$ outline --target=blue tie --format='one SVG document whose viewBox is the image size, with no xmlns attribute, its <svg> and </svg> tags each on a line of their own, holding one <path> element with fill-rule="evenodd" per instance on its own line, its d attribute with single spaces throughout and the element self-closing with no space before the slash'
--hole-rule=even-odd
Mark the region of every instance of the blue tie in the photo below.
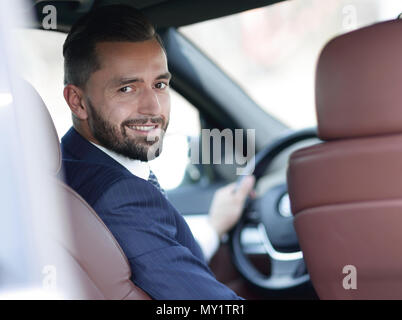
<svg viewBox="0 0 402 320">
<path fill-rule="evenodd" d="M 157 178 L 154 173 L 150 169 L 149 178 L 148 176 L 148 181 L 153 185 L 167 198 L 167 195 L 165 191 L 160 185 L 157 179 Z"/>
</svg>

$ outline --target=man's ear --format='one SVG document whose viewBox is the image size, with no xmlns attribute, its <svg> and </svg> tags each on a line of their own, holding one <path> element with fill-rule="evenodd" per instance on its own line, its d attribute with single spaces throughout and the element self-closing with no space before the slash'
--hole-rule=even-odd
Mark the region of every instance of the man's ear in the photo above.
<svg viewBox="0 0 402 320">
<path fill-rule="evenodd" d="M 75 116 L 76 117 L 81 120 L 86 120 L 88 117 L 87 109 L 83 102 L 83 94 L 82 90 L 78 87 L 74 85 L 70 84 L 69 84 L 65 86 L 63 93 L 65 99 L 71 110 L 71 111 Z"/>
</svg>

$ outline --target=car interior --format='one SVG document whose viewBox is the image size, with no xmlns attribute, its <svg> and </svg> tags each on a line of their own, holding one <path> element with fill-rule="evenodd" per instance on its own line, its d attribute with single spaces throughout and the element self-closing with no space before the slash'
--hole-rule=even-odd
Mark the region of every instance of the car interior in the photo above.
<svg viewBox="0 0 402 320">
<path fill-rule="evenodd" d="M 398 144 L 402 120 L 398 107 L 402 97 L 397 83 L 402 82 L 398 66 L 402 45 L 398 38 L 402 30 L 402 21 L 397 18 L 402 8 L 396 1 L 387 6 L 377 1 L 330 1 L 325 7 L 320 1 L 294 0 L 217 1 L 207 0 L 32 0 L 26 2 L 26 13 L 35 17 L 15 34 L 24 50 L 27 66 L 42 58 L 41 69 L 26 68 L 20 77 L 14 76 L 12 82 L 13 92 L 25 92 L 15 102 L 31 101 L 32 107 L 24 117 L 40 118 L 40 123 L 32 133 L 19 124 L 37 154 L 47 154 L 42 163 L 46 181 L 57 195 L 43 194 L 39 205 L 50 202 L 62 223 L 55 229 L 49 221 L 46 231 L 47 252 L 44 261 L 58 269 L 58 288 L 62 290 L 62 298 L 73 299 L 148 300 L 153 298 L 132 282 L 128 261 L 117 241 L 93 209 L 73 190 L 62 182 L 60 136 L 72 125 L 67 106 L 54 103 L 54 95 L 62 99 L 61 80 L 62 60 L 58 51 L 73 23 L 83 15 L 99 6 L 124 3 L 141 10 L 156 26 L 166 49 L 174 105 L 177 100 L 177 123 L 187 118 L 191 128 L 179 139 L 172 134 L 170 150 L 182 155 L 182 169 L 178 172 L 165 157 L 155 165 L 155 172 L 172 171 L 165 179 L 168 198 L 190 225 L 206 218 L 215 190 L 230 182 L 239 183 L 243 176 L 237 175 L 238 163 L 225 163 L 225 149 L 218 155 L 202 142 L 201 129 L 255 130 L 255 141 L 243 133 L 243 149 L 234 148 L 233 154 L 244 154 L 247 145 L 255 143 L 255 155 L 251 156 L 254 166 L 242 166 L 246 173 L 256 176 L 257 198 L 246 202 L 242 218 L 224 238 L 209 264 L 216 278 L 245 299 L 401 299 L 402 291 L 398 279 L 402 264 L 397 245 L 402 240 L 399 231 L 400 183 L 397 174 L 401 169 Z M 262 64 L 244 64 L 255 80 L 242 79 L 242 72 L 230 69 L 240 64 L 235 58 L 239 47 Z M 49 4 L 57 9 L 57 30 L 43 28 L 43 22 Z M 304 79 L 278 67 L 279 61 L 291 70 L 298 61 L 302 67 L 310 65 L 309 77 Z M 357 272 L 357 288 L 345 288 L 345 268 L 351 265 Z M 253 29 L 253 22 L 263 9 L 271 13 L 272 22 L 260 22 L 267 30 Z M 290 37 L 305 21 L 310 21 L 302 38 L 281 40 L 276 34 L 281 32 Z M 233 46 L 214 55 L 208 44 L 226 41 L 235 39 Z M 207 163 L 190 163 L 189 147 L 197 145 L 199 158 L 210 158 Z M 235 29 L 240 39 L 216 29 L 225 23 L 227 30 Z M 258 51 L 247 39 L 253 33 L 264 51 Z M 330 32 L 319 36 L 314 33 L 322 23 Z M 311 44 L 306 50 L 291 46 L 295 42 Z M 257 87 L 256 82 L 266 73 L 272 77 Z M 236 29 L 233 17 L 239 20 L 244 29 Z M 17 157 L 26 157 L 29 151 L 17 151 Z M 313 97 L 307 103 L 300 101 L 305 94 Z M 337 21 L 337 27 L 330 26 L 329 15 Z M 262 105 L 264 99 L 273 105 L 271 110 Z M 172 132 L 186 130 L 173 125 Z M 277 101 L 268 97 L 277 91 Z M 279 105 L 283 99 L 290 108 Z M 43 152 L 40 141 L 49 149 Z M 0 117 L 7 118 L 0 107 Z M 273 84 L 276 78 L 282 89 Z M 33 42 L 39 49 L 31 51 Z"/>
</svg>

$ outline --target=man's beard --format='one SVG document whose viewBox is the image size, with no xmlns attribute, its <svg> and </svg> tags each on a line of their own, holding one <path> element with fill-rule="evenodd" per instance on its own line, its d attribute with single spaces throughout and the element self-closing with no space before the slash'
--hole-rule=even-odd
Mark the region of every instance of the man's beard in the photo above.
<svg viewBox="0 0 402 320">
<path fill-rule="evenodd" d="M 88 108 L 90 109 L 90 115 L 88 119 L 88 124 L 93 136 L 100 144 L 106 148 L 131 159 L 143 161 L 147 162 L 159 156 L 162 150 L 163 137 L 168 125 L 162 117 L 152 117 L 137 119 L 132 119 L 123 121 L 120 126 L 114 125 L 105 119 L 97 112 L 89 99 L 87 99 Z M 139 136 L 133 138 L 128 136 L 126 130 L 131 130 L 126 127 L 129 125 L 139 125 L 147 123 L 148 121 L 155 124 L 161 124 L 160 135 L 155 137 Z"/>
</svg>

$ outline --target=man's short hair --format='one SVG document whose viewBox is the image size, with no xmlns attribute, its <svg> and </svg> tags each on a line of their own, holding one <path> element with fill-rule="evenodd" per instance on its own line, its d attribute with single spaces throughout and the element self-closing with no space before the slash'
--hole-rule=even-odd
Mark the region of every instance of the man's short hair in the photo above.
<svg viewBox="0 0 402 320">
<path fill-rule="evenodd" d="M 124 5 L 112 5 L 97 8 L 91 11 L 79 19 L 72 27 L 63 45 L 64 67 L 64 84 L 72 84 L 77 86 L 83 88 L 88 80 L 91 74 L 100 68 L 100 64 L 96 54 L 96 44 L 102 42 L 140 42 L 153 39 L 157 39 L 163 50 L 165 50 L 160 38 L 151 22 L 138 10 L 132 7 Z"/>
</svg>

